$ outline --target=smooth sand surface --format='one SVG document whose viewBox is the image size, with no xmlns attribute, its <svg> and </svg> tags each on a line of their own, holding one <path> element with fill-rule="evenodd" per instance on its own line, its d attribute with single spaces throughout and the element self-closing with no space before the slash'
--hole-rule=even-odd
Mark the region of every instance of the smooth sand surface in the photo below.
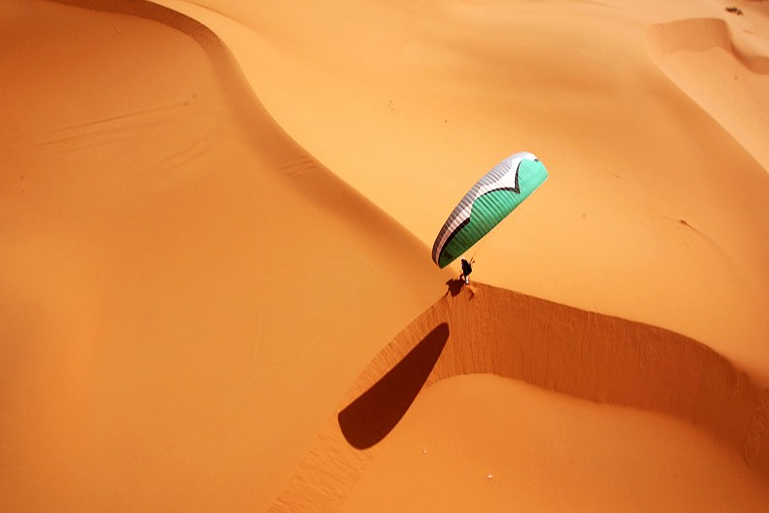
<svg viewBox="0 0 769 513">
<path fill-rule="evenodd" d="M 295 1 L 71 0 L 61 2 L 10 0 L 0 4 L 0 360 L 0 511 L 75 511 L 565 511 L 760 511 L 769 501 L 769 97 L 769 2 L 739 1 L 742 16 L 725 11 L 730 2 L 566 1 Z M 472 287 L 453 282 L 458 266 L 440 272 L 430 261 L 430 245 L 446 216 L 472 183 L 501 159 L 522 149 L 536 153 L 551 172 L 548 182 L 478 247 Z"/>
<path fill-rule="evenodd" d="M 642 411 L 598 405 L 551 393 L 492 375 L 464 376 L 442 381 L 420 395 L 400 427 L 387 440 L 340 511 L 350 512 L 367 511 L 510 511 L 511 505 L 526 511 L 765 511 L 769 493 L 763 481 L 751 473 L 738 456 L 715 443 L 692 426 Z M 463 493 L 446 493 L 447 489 L 461 489 Z M 696 489 L 698 493 L 680 493 Z"/>
</svg>

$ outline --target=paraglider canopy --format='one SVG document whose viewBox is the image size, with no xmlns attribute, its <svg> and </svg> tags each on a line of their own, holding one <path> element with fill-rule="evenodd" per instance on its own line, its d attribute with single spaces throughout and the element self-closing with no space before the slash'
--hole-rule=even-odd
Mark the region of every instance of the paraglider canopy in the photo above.
<svg viewBox="0 0 769 513">
<path fill-rule="evenodd" d="M 449 216 L 437 236 L 432 249 L 432 259 L 442 269 L 469 249 L 482 238 L 538 188 L 548 178 L 548 173 L 544 165 L 532 153 L 522 152 L 506 158 L 480 179 L 462 199 Z"/>
</svg>

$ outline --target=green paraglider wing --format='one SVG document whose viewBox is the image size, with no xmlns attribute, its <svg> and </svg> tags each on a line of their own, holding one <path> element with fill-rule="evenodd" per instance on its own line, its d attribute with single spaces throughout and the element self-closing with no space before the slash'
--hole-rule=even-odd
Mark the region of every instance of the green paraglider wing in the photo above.
<svg viewBox="0 0 769 513">
<path fill-rule="evenodd" d="M 483 237 L 530 195 L 547 179 L 548 173 L 544 165 L 532 153 L 522 152 L 511 156 L 501 162 L 479 180 L 463 198 L 449 216 L 436 238 L 432 251 L 432 259 L 442 269 L 465 252 Z"/>
</svg>

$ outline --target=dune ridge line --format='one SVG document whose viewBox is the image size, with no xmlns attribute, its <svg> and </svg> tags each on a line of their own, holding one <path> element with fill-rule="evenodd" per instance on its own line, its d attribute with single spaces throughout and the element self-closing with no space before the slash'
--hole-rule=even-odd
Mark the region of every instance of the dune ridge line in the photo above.
<svg viewBox="0 0 769 513">
<path fill-rule="evenodd" d="M 541 388 L 600 403 L 607 403 L 654 411 L 689 421 L 740 454 L 745 463 L 769 482 L 769 390 L 760 388 L 749 376 L 713 350 L 691 338 L 658 327 L 579 309 L 476 282 L 455 294 L 448 293 L 409 325 L 374 359 L 350 389 L 339 409 L 340 415 L 377 384 L 430 333 L 444 323 L 448 325 L 449 337 L 424 386 L 458 375 L 488 373 L 533 384 Z M 311 506 L 314 511 L 336 511 L 376 453 L 376 444 L 365 450 L 355 449 L 340 428 L 341 417 L 333 416 L 306 455 L 300 467 L 269 511 L 274 512 L 299 511 Z M 378 432 L 405 406 L 400 401 L 371 403 L 364 417 L 371 425 L 356 428 Z M 413 384 L 391 384 L 395 389 L 408 390 Z"/>
</svg>

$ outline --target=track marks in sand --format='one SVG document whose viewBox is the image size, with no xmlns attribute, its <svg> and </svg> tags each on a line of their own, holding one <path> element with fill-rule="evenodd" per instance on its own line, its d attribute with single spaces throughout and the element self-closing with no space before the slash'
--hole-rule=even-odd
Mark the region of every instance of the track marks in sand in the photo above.
<svg viewBox="0 0 769 513">
<path fill-rule="evenodd" d="M 149 186 L 156 191 L 195 180 L 204 172 L 215 158 L 212 151 L 221 140 L 223 131 L 218 128 L 226 126 L 228 112 L 220 103 L 183 101 L 94 120 L 11 137 L 0 140 L 0 162 L 10 162 L 20 169 L 35 169 L 45 163 L 48 169 L 81 173 L 88 169 L 98 169 L 97 173 L 90 171 L 93 177 L 111 178 L 135 186 Z M 125 152 L 126 156 L 118 161 L 114 159 L 115 152 Z M 160 140 L 165 141 L 161 146 L 151 143 Z"/>
<path fill-rule="evenodd" d="M 278 169 L 281 175 L 291 179 L 298 179 L 314 173 L 318 172 L 320 168 L 320 164 L 315 159 L 308 155 L 301 155 L 299 157 L 285 161 L 278 166 Z"/>
<path fill-rule="evenodd" d="M 99 146 L 129 139 L 138 133 L 156 129 L 163 129 L 176 123 L 185 123 L 194 128 L 194 120 L 202 113 L 189 113 L 188 109 L 191 104 L 187 101 L 169 104 L 76 124 L 49 129 L 35 133 L 15 135 L 0 140 L 0 152 L 22 158 L 37 155 L 47 155 L 87 148 L 96 150 Z"/>
</svg>

